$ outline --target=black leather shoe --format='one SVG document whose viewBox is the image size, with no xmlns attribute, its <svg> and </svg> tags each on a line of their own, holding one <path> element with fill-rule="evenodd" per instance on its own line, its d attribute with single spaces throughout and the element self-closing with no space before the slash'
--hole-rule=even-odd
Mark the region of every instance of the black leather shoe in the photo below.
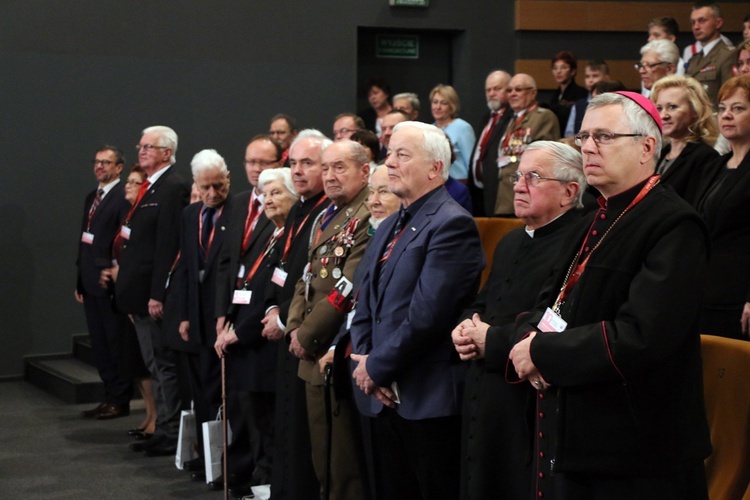
<svg viewBox="0 0 750 500">
<path fill-rule="evenodd" d="M 212 491 L 223 491 L 224 489 L 224 482 L 223 475 L 221 475 L 215 480 L 208 483 L 208 489 Z"/>
<path fill-rule="evenodd" d="M 132 443 L 129 445 L 129 449 L 136 452 L 141 452 L 146 450 L 152 447 L 160 444 L 165 441 L 166 437 L 162 435 L 153 435 L 148 439 Z"/>
<path fill-rule="evenodd" d="M 144 433 L 145 429 L 145 427 L 143 428 L 133 428 L 128 430 L 127 433 L 128 436 L 135 437 Z"/>
<path fill-rule="evenodd" d="M 87 410 L 81 412 L 81 418 L 93 418 L 98 416 L 104 408 L 105 409 L 108 405 L 102 402 L 94 408 Z"/>
<path fill-rule="evenodd" d="M 130 414 L 129 404 L 120 405 L 114 404 L 108 404 L 94 417 L 99 420 L 104 420 L 117 418 L 127 416 Z"/>
<path fill-rule="evenodd" d="M 153 437 L 154 433 L 148 433 L 142 432 L 134 436 L 137 441 L 142 441 L 147 440 Z"/>
<path fill-rule="evenodd" d="M 203 457 L 198 457 L 188 461 L 183 464 L 183 470 L 190 471 L 190 472 L 203 471 L 205 470 L 205 463 Z"/>
<path fill-rule="evenodd" d="M 164 440 L 164 441 L 148 448 L 145 451 L 146 456 L 154 457 L 157 456 L 164 456 L 175 455 L 177 450 L 176 440 Z"/>
</svg>

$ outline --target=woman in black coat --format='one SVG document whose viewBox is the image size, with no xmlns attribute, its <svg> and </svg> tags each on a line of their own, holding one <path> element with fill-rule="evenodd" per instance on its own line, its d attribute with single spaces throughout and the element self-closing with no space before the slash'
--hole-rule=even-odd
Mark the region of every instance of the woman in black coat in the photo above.
<svg viewBox="0 0 750 500">
<path fill-rule="evenodd" d="M 750 74 L 729 79 L 721 88 L 718 97 L 718 113 L 720 132 L 730 143 L 732 152 L 719 158 L 707 178 L 697 207 L 709 227 L 711 242 L 711 253 L 701 320 L 701 332 L 733 338 L 746 338 L 750 332 Z"/>
<path fill-rule="evenodd" d="M 719 133 L 711 102 L 700 84 L 693 78 L 675 75 L 663 78 L 653 85 L 651 97 L 662 119 L 664 136 L 668 141 L 662 151 L 661 158 L 657 166 L 657 173 L 661 175 L 661 182 L 671 185 L 680 196 L 695 207 L 697 192 L 709 168 L 718 168 L 715 162 L 719 155 L 713 146 Z"/>
</svg>

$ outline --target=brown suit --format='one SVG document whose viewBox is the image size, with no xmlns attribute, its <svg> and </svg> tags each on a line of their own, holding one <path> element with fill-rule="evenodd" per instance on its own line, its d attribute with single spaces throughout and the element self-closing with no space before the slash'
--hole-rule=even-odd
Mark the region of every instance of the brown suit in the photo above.
<svg viewBox="0 0 750 500">
<path fill-rule="evenodd" d="M 339 208 L 324 230 L 320 233 L 321 221 L 325 215 L 317 220 L 312 230 L 312 241 L 309 253 L 310 265 L 309 286 L 304 277 L 297 284 L 289 311 L 287 326 L 288 333 L 298 328 L 297 337 L 304 350 L 315 360 L 300 360 L 298 374 L 306 383 L 308 418 L 314 468 L 321 485 L 326 484 L 326 422 L 323 380 L 317 361 L 326 353 L 346 317 L 346 313 L 337 309 L 326 297 L 343 277 L 353 283 L 355 270 L 362 257 L 369 238 L 368 232 L 370 215 L 365 203 L 370 190 L 365 185 L 351 202 Z M 332 402 L 336 410 L 332 414 L 331 476 L 330 499 L 364 498 L 361 468 L 361 440 L 352 424 L 352 412 L 356 412 L 350 400 Z M 356 221 L 356 227 L 351 235 L 351 247 L 339 243 L 346 234 L 347 227 Z M 349 300 L 354 299 L 352 290 Z"/>
<path fill-rule="evenodd" d="M 720 40 L 705 57 L 702 52 L 695 54 L 690 60 L 687 67 L 685 75 L 695 78 L 703 87 L 706 91 L 710 99 L 716 107 L 718 93 L 720 88 L 728 79 L 732 77 L 732 67 L 734 60 L 734 51 L 721 41 Z"/>
<path fill-rule="evenodd" d="M 510 156 L 511 161 L 499 169 L 498 193 L 495 205 L 494 215 L 514 216 L 513 191 L 513 177 L 518 168 L 520 157 L 528 143 L 541 140 L 556 140 L 560 138 L 560 128 L 557 118 L 553 112 L 547 109 L 537 107 L 524 114 L 519 123 L 516 118 L 512 118 L 504 135 L 500 142 L 499 160 L 504 156 Z M 513 151 L 507 151 L 513 147 L 513 142 L 505 140 L 509 137 L 514 138 L 516 137 L 525 144 L 517 146 Z M 502 149 L 507 142 L 508 146 L 504 152 Z M 525 129 L 529 129 L 530 134 L 526 134 Z"/>
</svg>

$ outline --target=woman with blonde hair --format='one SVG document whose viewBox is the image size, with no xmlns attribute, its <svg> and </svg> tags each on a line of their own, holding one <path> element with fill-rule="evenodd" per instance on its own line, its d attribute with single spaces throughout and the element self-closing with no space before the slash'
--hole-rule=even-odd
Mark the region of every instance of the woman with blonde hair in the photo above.
<svg viewBox="0 0 750 500">
<path fill-rule="evenodd" d="M 450 177 L 465 184 L 467 183 L 469 167 L 476 137 L 473 129 L 469 123 L 458 117 L 460 102 L 457 92 L 452 86 L 439 84 L 430 91 L 431 110 L 435 125 L 443 130 L 448 137 L 456 157 L 455 161 L 450 165 Z"/>
<path fill-rule="evenodd" d="M 665 143 L 656 172 L 662 176 L 662 181 L 671 185 L 680 196 L 693 205 L 697 202 L 697 192 L 708 165 L 712 165 L 719 155 L 713 147 L 718 135 L 718 129 L 711 102 L 700 83 L 693 78 L 673 75 L 665 77 L 653 84 L 651 97 L 662 119 Z"/>
</svg>

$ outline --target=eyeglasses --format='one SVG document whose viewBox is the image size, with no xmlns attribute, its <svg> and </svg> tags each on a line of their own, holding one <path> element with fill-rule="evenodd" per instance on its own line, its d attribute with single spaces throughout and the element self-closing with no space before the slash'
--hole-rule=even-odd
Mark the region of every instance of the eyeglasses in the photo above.
<svg viewBox="0 0 750 500">
<path fill-rule="evenodd" d="M 509 94 L 510 93 L 514 91 L 518 93 L 520 93 L 526 91 L 531 90 L 535 87 L 507 87 L 506 90 Z"/>
<path fill-rule="evenodd" d="M 270 160 L 261 160 L 251 159 L 249 160 L 245 160 L 244 165 L 252 167 L 259 166 L 263 168 L 266 168 L 278 162 L 278 160 L 268 161 Z"/>
<path fill-rule="evenodd" d="M 634 64 L 634 68 L 638 71 L 642 69 L 650 70 L 653 67 L 665 64 L 670 64 L 670 63 L 662 61 L 663 62 L 653 63 L 639 62 Z"/>
<path fill-rule="evenodd" d="M 337 136 L 356 132 L 359 130 L 357 129 L 342 128 L 338 130 L 333 130 L 334 137 L 339 137 Z"/>
<path fill-rule="evenodd" d="M 101 160 L 93 159 L 95 160 L 91 160 L 92 165 L 96 166 L 100 164 L 104 167 L 108 167 L 113 164 L 115 164 L 116 163 L 110 160 Z"/>
<path fill-rule="evenodd" d="M 592 138 L 594 142 L 597 146 L 610 144 L 616 139 L 622 137 L 644 137 L 644 134 L 625 134 L 605 132 L 596 132 L 592 133 L 579 133 L 574 136 L 576 146 L 582 147 L 587 142 L 589 138 Z"/>
<path fill-rule="evenodd" d="M 126 185 L 130 186 L 135 185 L 141 185 L 144 183 L 134 180 L 127 180 L 126 183 Z"/>
<path fill-rule="evenodd" d="M 164 146 L 160 146 L 149 144 L 139 144 L 135 146 L 135 149 L 139 151 L 142 149 L 148 152 L 154 149 L 168 149 L 168 147 Z"/>
<path fill-rule="evenodd" d="M 543 177 L 535 172 L 521 173 L 523 172 L 516 171 L 512 176 L 512 182 L 514 185 L 518 183 L 523 178 L 528 186 L 535 186 L 541 181 L 549 181 L 568 182 L 567 180 L 552 178 Z"/>
</svg>

